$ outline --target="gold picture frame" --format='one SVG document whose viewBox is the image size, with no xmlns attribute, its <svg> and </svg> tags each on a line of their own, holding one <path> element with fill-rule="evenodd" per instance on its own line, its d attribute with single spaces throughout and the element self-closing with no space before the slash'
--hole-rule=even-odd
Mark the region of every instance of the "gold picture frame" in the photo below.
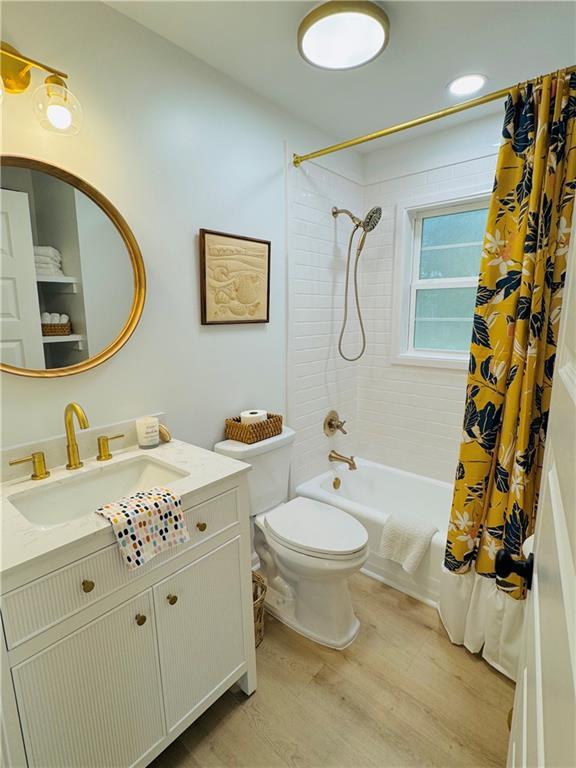
<svg viewBox="0 0 576 768">
<path fill-rule="evenodd" d="M 199 231 L 200 256 L 201 320 L 202 325 L 214 325 L 268 323 L 270 307 L 270 265 L 271 245 L 270 241 L 205 229 Z"/>
</svg>

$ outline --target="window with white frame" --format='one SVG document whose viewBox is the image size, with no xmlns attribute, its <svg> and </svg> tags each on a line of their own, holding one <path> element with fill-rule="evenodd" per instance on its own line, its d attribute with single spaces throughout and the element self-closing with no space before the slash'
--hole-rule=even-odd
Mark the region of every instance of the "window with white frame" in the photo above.
<svg viewBox="0 0 576 768">
<path fill-rule="evenodd" d="M 467 357 L 470 345 L 475 299 L 483 241 L 488 209 L 487 199 L 436 208 L 413 211 L 410 216 L 412 225 L 412 267 L 410 271 L 409 300 L 409 317 L 405 327 L 407 332 L 404 354 L 422 357 L 441 357 L 462 358 Z"/>
</svg>

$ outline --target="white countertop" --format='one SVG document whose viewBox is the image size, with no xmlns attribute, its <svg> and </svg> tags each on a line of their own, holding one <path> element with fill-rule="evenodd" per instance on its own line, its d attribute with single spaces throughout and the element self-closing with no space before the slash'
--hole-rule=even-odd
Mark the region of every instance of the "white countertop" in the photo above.
<svg viewBox="0 0 576 768">
<path fill-rule="evenodd" d="M 68 562 L 115 542 L 114 535 L 109 522 L 96 512 L 57 525 L 42 527 L 29 522 L 11 503 L 9 497 L 16 493 L 61 484 L 72 475 L 79 478 L 85 472 L 105 471 L 107 466 L 143 456 L 154 458 L 187 472 L 186 476 L 165 484 L 168 488 L 182 497 L 185 509 L 188 495 L 222 481 L 242 474 L 250 469 L 250 465 L 178 440 L 174 440 L 145 451 L 133 446 L 118 452 L 105 465 L 93 458 L 84 461 L 84 466 L 72 472 L 62 466 L 50 469 L 50 478 L 40 481 L 16 479 L 1 484 L 1 514 L 0 575 L 3 581 L 8 574 L 38 559 L 62 549 L 66 554 Z"/>
</svg>

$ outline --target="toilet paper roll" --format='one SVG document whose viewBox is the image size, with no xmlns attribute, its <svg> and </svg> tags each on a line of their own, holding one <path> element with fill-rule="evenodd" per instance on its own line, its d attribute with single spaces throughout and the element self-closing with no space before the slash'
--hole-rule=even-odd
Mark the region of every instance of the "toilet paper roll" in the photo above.
<svg viewBox="0 0 576 768">
<path fill-rule="evenodd" d="M 267 410 L 253 409 L 251 410 L 242 411 L 240 415 L 241 423 L 249 425 L 252 424 L 260 423 L 267 420 Z"/>
</svg>

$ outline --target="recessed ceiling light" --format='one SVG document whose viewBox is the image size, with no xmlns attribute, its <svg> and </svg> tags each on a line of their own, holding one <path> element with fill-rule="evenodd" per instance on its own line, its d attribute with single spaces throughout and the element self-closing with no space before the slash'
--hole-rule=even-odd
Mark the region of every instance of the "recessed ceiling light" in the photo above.
<svg viewBox="0 0 576 768">
<path fill-rule="evenodd" d="M 472 94 L 482 89 L 487 80 L 486 76 L 479 74 L 469 74 L 457 78 L 449 83 L 448 88 L 451 94 L 458 96 L 463 96 Z"/>
<path fill-rule="evenodd" d="M 383 9 L 375 3 L 364 0 L 331 0 L 312 10 L 302 21 L 298 30 L 298 47 L 301 55 L 307 62 L 321 68 L 335 70 L 351 69 L 367 63 L 379 55 L 389 42 L 389 20 Z"/>
</svg>

